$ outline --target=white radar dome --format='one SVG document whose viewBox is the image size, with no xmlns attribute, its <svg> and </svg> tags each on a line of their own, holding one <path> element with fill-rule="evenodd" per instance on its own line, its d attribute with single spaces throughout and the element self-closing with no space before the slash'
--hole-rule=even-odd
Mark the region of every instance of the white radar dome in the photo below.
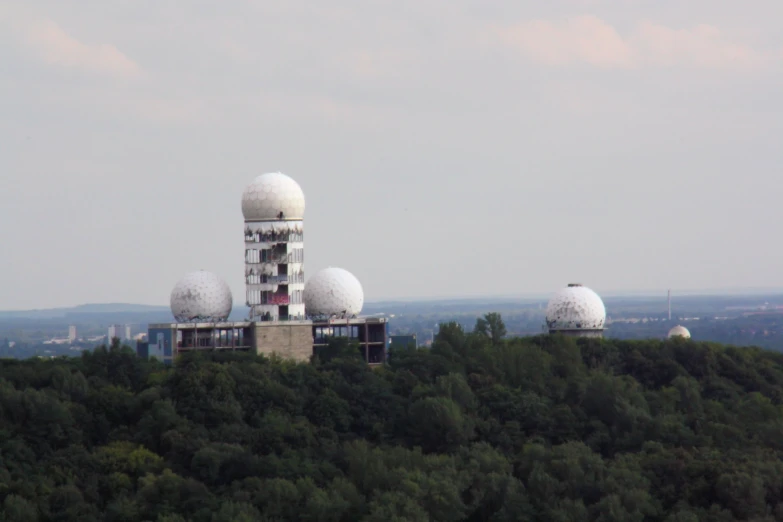
<svg viewBox="0 0 783 522">
<path fill-rule="evenodd" d="M 600 296 L 592 290 L 579 284 L 570 284 L 566 287 L 556 292 L 549 302 L 546 311 L 546 322 L 549 330 L 603 330 L 606 318 L 606 312 L 604 304 Z"/>
<path fill-rule="evenodd" d="M 297 182 L 288 176 L 279 172 L 263 174 L 259 176 L 244 189 L 242 200 L 242 212 L 246 221 L 295 220 L 303 220 L 305 208 L 305 199 L 303 191 Z"/>
<path fill-rule="evenodd" d="M 680 325 L 677 325 L 670 329 L 667 336 L 669 338 L 678 337 L 682 337 L 688 339 L 692 337 L 688 329 Z"/>
<path fill-rule="evenodd" d="M 351 273 L 343 269 L 330 267 L 319 271 L 309 278 L 305 285 L 304 292 L 305 312 L 310 316 L 325 315 L 329 316 L 336 315 L 354 316 L 359 314 L 362 310 L 364 299 L 363 289 L 358 279 Z"/>
<path fill-rule="evenodd" d="M 231 313 L 233 300 L 231 290 L 225 281 L 214 273 L 201 270 L 188 273 L 177 282 L 171 293 L 170 300 L 171 311 L 177 322 L 221 322 L 226 320 Z"/>
</svg>

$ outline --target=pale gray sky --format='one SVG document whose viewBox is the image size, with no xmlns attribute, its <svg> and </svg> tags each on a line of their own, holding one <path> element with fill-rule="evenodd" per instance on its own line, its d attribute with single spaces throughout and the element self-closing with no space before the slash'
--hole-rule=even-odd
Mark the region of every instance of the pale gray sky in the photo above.
<svg viewBox="0 0 783 522">
<path fill-rule="evenodd" d="M 782 3 L 778 1 L 652 0 L 337 0 L 330 2 L 123 0 L 3 0 L 0 9 L 0 309 L 60 306 L 89 302 L 167 303 L 172 285 L 187 271 L 200 268 L 216 271 L 230 283 L 237 302 L 243 301 L 243 228 L 240 204 L 242 188 L 258 174 L 280 169 L 301 183 L 307 198 L 305 246 L 307 273 L 331 265 L 351 270 L 362 282 L 368 299 L 539 293 L 576 281 L 606 292 L 641 289 L 783 286 L 780 189 L 783 65 Z"/>
</svg>

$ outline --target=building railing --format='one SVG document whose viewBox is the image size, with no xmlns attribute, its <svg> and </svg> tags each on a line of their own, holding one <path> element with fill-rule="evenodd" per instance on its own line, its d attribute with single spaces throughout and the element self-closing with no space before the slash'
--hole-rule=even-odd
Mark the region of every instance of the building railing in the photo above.
<svg viewBox="0 0 783 522">
<path fill-rule="evenodd" d="M 288 243 L 303 242 L 303 233 L 256 233 L 249 233 L 245 232 L 245 243 Z"/>
<path fill-rule="evenodd" d="M 246 249 L 246 264 L 284 264 L 303 263 L 303 249 L 294 249 L 293 251 L 286 253 L 274 253 L 267 249 L 262 250 Z"/>
<path fill-rule="evenodd" d="M 291 284 L 304 283 L 304 274 L 298 273 L 299 274 L 284 275 L 270 276 L 270 281 L 275 282 L 279 284 Z"/>
<path fill-rule="evenodd" d="M 304 274 L 300 273 L 288 275 L 287 274 L 275 275 L 260 274 L 249 272 L 246 276 L 246 284 L 272 284 L 274 285 L 299 284 L 304 284 Z"/>
<path fill-rule="evenodd" d="M 258 322 L 269 323 L 281 322 L 296 321 L 302 321 L 305 319 L 304 316 L 298 315 L 300 316 L 291 315 L 279 317 L 268 315 L 262 315 L 256 318 Z"/>
<path fill-rule="evenodd" d="M 177 348 L 178 351 L 193 350 L 201 350 L 224 349 L 222 348 L 229 349 L 244 350 L 252 348 L 254 346 L 245 343 L 241 344 L 222 343 L 206 344 L 208 345 L 188 343 L 186 344 L 178 343 Z"/>
</svg>

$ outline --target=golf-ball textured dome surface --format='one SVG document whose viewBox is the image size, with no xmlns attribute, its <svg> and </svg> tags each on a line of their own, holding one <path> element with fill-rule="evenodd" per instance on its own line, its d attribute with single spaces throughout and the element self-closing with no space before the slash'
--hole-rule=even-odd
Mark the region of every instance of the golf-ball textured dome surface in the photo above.
<svg viewBox="0 0 783 522">
<path fill-rule="evenodd" d="M 224 280 L 215 274 L 205 271 L 195 271 L 187 274 L 178 281 L 171 293 L 170 302 L 171 311 L 177 322 L 221 322 L 226 320 L 232 311 L 232 296 L 230 288 Z"/>
<path fill-rule="evenodd" d="M 242 200 L 242 212 L 246 221 L 269 220 L 278 220 L 282 211 L 282 219 L 303 220 L 305 208 L 305 199 L 303 191 L 296 181 L 284 174 L 278 172 L 263 174 L 259 176 L 244 189 Z"/>
<path fill-rule="evenodd" d="M 363 306 L 364 298 L 362 286 L 356 277 L 346 270 L 339 268 L 327 268 L 319 271 L 309 278 L 305 285 L 304 294 L 305 310 L 308 315 L 340 315 L 345 314 L 350 316 L 359 314 Z"/>
<path fill-rule="evenodd" d="M 691 335 L 688 329 L 680 325 L 677 325 L 669 330 L 667 338 L 678 337 L 691 338 Z"/>
<path fill-rule="evenodd" d="M 592 289 L 579 285 L 571 285 L 558 291 L 549 301 L 546 311 L 546 322 L 549 330 L 598 330 L 604 328 L 606 317 L 606 311 L 602 300 Z"/>
</svg>

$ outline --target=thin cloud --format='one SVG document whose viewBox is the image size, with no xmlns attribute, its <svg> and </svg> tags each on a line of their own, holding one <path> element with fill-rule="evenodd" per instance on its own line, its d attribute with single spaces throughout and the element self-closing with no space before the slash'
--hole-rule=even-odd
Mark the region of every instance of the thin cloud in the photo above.
<svg viewBox="0 0 783 522">
<path fill-rule="evenodd" d="M 706 68 L 752 67 L 766 63 L 766 55 L 750 46 L 730 41 L 717 27 L 702 24 L 689 29 L 676 29 L 648 22 L 640 23 L 632 33 L 624 37 L 611 25 L 595 16 L 585 15 L 558 22 L 538 20 L 493 29 L 493 33 L 500 42 L 515 49 L 532 61 L 548 65 L 557 66 L 582 63 L 602 68 L 630 68 L 647 66 L 662 67 L 671 67 L 683 65 Z"/>
<path fill-rule="evenodd" d="M 700 25 L 688 30 L 671 28 L 646 22 L 639 26 L 632 40 L 644 60 L 652 65 L 663 66 L 687 65 L 711 68 L 734 67 L 752 67 L 762 65 L 766 60 L 763 54 L 747 45 L 732 42 L 725 38 L 718 28 L 708 25 Z"/>
<path fill-rule="evenodd" d="M 582 62 L 596 66 L 611 68 L 633 66 L 633 51 L 613 27 L 595 16 L 580 16 L 561 23 L 555 23 L 542 20 L 536 20 L 505 28 L 497 28 L 497 34 L 503 42 L 517 49 L 534 61 L 550 65 L 563 65 Z"/>
<path fill-rule="evenodd" d="M 81 42 L 66 32 L 51 19 L 30 24 L 25 34 L 25 40 L 39 55 L 47 63 L 63 67 L 80 69 L 120 77 L 133 77 L 140 74 L 141 67 L 112 45 L 107 44 L 89 45 Z"/>
</svg>

